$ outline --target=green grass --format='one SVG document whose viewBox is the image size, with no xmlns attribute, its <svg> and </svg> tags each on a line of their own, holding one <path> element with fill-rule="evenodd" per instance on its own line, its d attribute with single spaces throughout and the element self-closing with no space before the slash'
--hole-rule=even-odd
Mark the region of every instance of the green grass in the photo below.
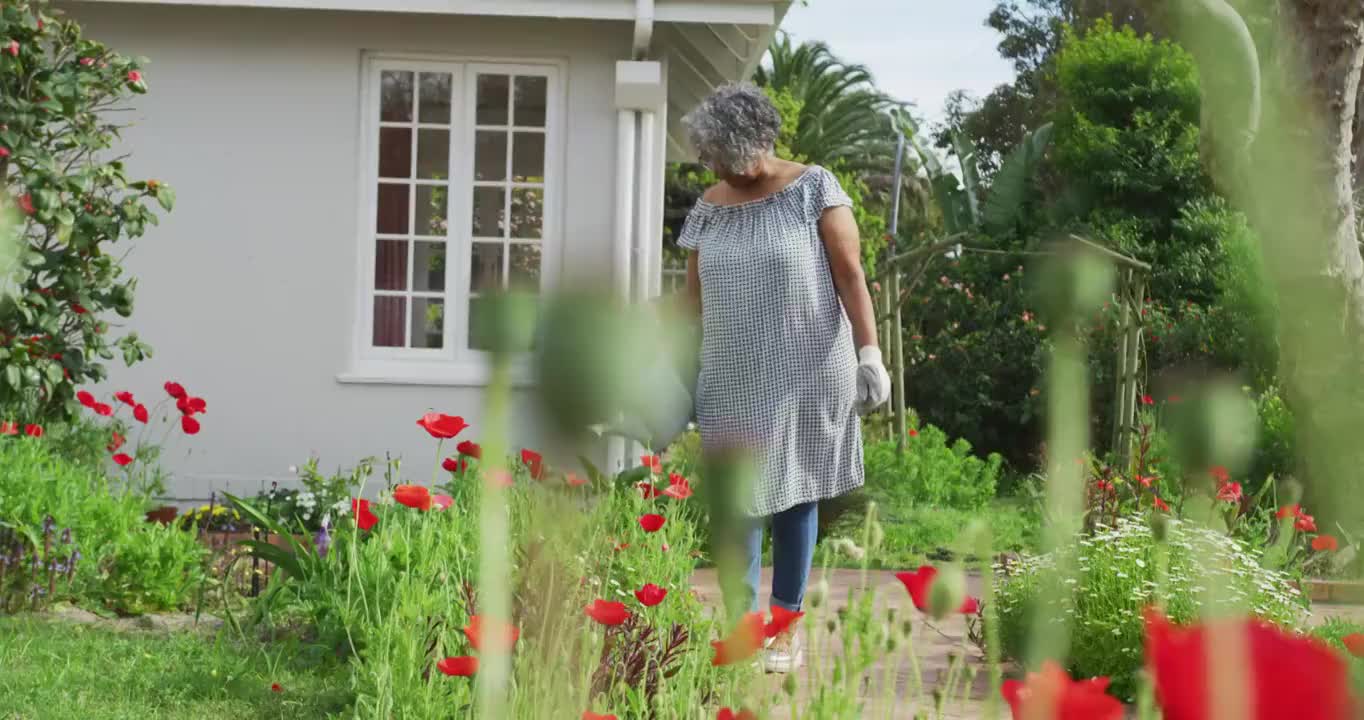
<svg viewBox="0 0 1364 720">
<path fill-rule="evenodd" d="M 0 720 L 146 720 L 194 718 L 336 718 L 349 707 L 348 673 L 323 671 L 300 663 L 297 646 L 272 644 L 261 646 L 239 644 L 226 639 L 190 634 L 171 635 L 127 632 L 50 621 L 32 616 L 0 617 Z M 271 685 L 278 683 L 283 691 L 273 692 Z"/>
<path fill-rule="evenodd" d="M 1033 549 L 1037 546 L 1037 539 L 1040 525 L 1035 513 L 1029 512 L 1017 502 L 1001 499 L 979 510 L 967 510 L 912 505 L 899 507 L 878 504 L 878 511 L 884 532 L 883 544 L 871 556 L 871 567 L 887 569 L 912 569 L 920 565 L 953 557 L 952 548 L 964 529 L 974 521 L 981 520 L 991 529 L 994 553 Z M 863 537 L 863 518 L 855 513 L 841 519 L 829 536 L 848 537 L 860 545 Z M 848 567 L 860 566 L 853 559 L 835 557 L 835 564 Z M 821 551 L 816 557 L 824 558 Z"/>
</svg>

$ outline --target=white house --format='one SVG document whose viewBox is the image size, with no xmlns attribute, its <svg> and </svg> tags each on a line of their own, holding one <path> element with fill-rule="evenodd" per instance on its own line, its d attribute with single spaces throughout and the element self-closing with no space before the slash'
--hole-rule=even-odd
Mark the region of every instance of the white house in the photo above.
<svg viewBox="0 0 1364 720">
<path fill-rule="evenodd" d="M 177 499 L 203 499 L 213 490 L 250 493 L 273 480 L 289 483 L 289 467 L 316 455 L 325 468 L 348 467 L 361 457 L 394 453 L 426 472 L 434 449 L 414 421 L 430 409 L 463 415 L 478 431 L 486 361 L 470 337 L 468 317 L 483 293 L 512 284 L 549 290 L 568 279 L 609 274 L 617 291 L 638 299 L 659 293 L 664 159 L 686 157 L 678 118 L 717 84 L 745 77 L 755 68 L 790 0 L 88 0 L 62 5 L 95 38 L 126 54 L 147 56 L 148 95 L 138 98 L 125 139 L 133 175 L 167 181 L 177 189 L 178 207 L 138 244 L 127 265 L 139 279 L 133 326 L 156 350 L 155 358 L 132 368 L 110 367 L 114 387 L 152 395 L 173 378 L 208 402 L 201 435 L 174 440 L 166 455 Z M 516 423 L 522 444 L 536 443 L 535 428 Z"/>
</svg>

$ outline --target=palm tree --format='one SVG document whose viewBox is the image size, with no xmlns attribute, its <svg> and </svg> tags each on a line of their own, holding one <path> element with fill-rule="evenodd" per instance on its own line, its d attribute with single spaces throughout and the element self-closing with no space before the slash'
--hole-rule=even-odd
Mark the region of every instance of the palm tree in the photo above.
<svg viewBox="0 0 1364 720">
<path fill-rule="evenodd" d="M 769 46 L 768 63 L 758 68 L 753 79 L 758 85 L 780 92 L 787 91 L 802 107 L 797 130 L 790 150 L 808 162 L 858 172 L 884 173 L 893 154 L 893 131 L 889 113 L 905 106 L 879 91 L 866 67 L 841 61 L 823 42 L 794 43 L 784 32 Z"/>
</svg>

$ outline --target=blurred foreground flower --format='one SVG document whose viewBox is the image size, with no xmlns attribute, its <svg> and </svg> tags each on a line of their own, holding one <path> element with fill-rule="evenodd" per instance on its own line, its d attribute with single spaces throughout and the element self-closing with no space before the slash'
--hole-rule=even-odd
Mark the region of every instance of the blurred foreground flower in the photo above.
<svg viewBox="0 0 1364 720">
<path fill-rule="evenodd" d="M 471 646 L 477 650 L 484 650 L 486 646 L 485 641 L 500 645 L 501 650 L 508 651 L 514 646 L 519 636 L 519 629 L 507 623 L 473 614 L 469 619 L 469 625 L 464 628 L 464 632 Z"/>
<path fill-rule="evenodd" d="M 761 646 L 766 632 L 762 614 L 755 612 L 745 614 L 726 638 L 711 643 L 714 650 L 712 665 L 717 666 L 729 665 L 742 662 L 754 656 Z"/>
<path fill-rule="evenodd" d="M 1107 694 L 1108 678 L 1104 677 L 1073 681 L 1062 668 L 1053 661 L 1045 661 L 1039 673 L 1029 673 L 1025 681 L 1005 680 L 1000 691 L 1010 708 L 1014 720 L 1120 720 L 1124 714 L 1123 704 L 1118 700 Z"/>
<path fill-rule="evenodd" d="M 955 607 L 957 612 L 964 614 L 975 614 L 979 612 L 979 604 L 978 600 L 965 594 L 964 578 L 960 578 L 960 573 L 953 573 L 963 581 L 958 583 L 949 578 L 943 583 L 938 582 L 939 572 L 937 568 L 930 566 L 921 566 L 916 572 L 897 572 L 896 576 L 904 585 L 917 609 L 930 614 L 938 620 L 952 612 L 951 608 Z M 943 596 L 937 603 L 933 602 L 935 593 Z M 935 605 L 940 605 L 939 612 L 933 612 Z"/>
<path fill-rule="evenodd" d="M 478 665 L 478 658 L 469 656 L 461 656 L 457 657 L 448 657 L 441 660 L 437 664 L 437 669 L 442 673 L 451 676 L 471 677 L 476 673 Z"/>
<path fill-rule="evenodd" d="M 1294 635 L 1261 620 L 1216 620 L 1186 627 L 1175 626 L 1160 612 L 1148 609 L 1146 617 L 1146 657 L 1154 679 L 1156 696 L 1165 720 L 1204 720 L 1216 717 L 1213 707 L 1242 702 L 1246 720 L 1346 720 L 1354 716 L 1347 669 L 1341 656 L 1315 639 Z M 1236 698 L 1213 697 L 1209 663 L 1214 659 L 1220 665 L 1237 661 L 1225 650 L 1208 646 L 1223 634 L 1232 636 L 1245 651 L 1243 697 Z"/>
</svg>

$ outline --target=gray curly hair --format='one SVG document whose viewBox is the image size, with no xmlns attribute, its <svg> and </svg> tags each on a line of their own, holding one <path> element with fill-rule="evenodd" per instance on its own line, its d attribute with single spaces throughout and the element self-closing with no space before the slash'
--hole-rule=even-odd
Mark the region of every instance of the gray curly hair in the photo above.
<svg viewBox="0 0 1364 720">
<path fill-rule="evenodd" d="M 779 111 L 764 92 L 753 84 L 741 83 L 724 85 L 718 88 L 682 119 L 692 145 L 702 162 L 715 170 L 739 174 L 748 170 L 757 159 L 773 151 L 782 123 Z"/>
</svg>

